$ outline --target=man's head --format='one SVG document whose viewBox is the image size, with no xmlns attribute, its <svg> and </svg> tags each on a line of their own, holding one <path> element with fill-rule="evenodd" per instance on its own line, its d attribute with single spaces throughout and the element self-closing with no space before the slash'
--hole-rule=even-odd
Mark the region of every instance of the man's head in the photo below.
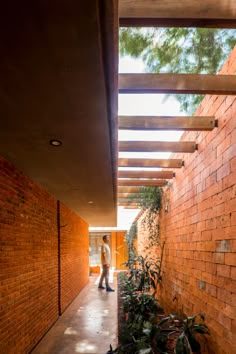
<svg viewBox="0 0 236 354">
<path fill-rule="evenodd" d="M 103 237 L 103 241 L 106 243 L 110 242 L 109 241 L 109 235 L 104 235 Z"/>
</svg>

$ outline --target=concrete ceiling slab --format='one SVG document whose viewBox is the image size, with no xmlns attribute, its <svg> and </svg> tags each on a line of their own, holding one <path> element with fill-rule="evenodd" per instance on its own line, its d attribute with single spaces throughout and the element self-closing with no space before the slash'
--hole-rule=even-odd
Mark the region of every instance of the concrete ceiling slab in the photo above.
<svg viewBox="0 0 236 354">
<path fill-rule="evenodd" d="M 10 5 L 1 5 L 0 58 L 1 79 L 0 84 L 0 153 L 28 176 L 77 213 L 92 226 L 116 226 L 116 183 L 117 149 L 117 87 L 118 71 L 117 67 L 118 57 L 117 48 L 118 14 L 116 1 L 64 1 L 52 2 L 36 0 L 24 6 L 24 2 L 12 1 Z M 59 139 L 63 144 L 59 147 L 50 146 L 50 139 Z"/>
</svg>

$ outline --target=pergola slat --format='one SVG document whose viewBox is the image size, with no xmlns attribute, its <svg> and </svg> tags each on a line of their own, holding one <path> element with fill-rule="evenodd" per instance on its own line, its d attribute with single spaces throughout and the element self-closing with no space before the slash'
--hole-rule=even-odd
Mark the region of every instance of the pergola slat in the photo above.
<svg viewBox="0 0 236 354">
<path fill-rule="evenodd" d="M 171 0 L 154 1 L 152 0 L 119 0 L 119 8 L 120 26 L 136 26 L 169 27 L 203 27 L 226 28 L 236 28 L 236 5 L 234 1 L 227 1 L 204 0 L 192 1 L 186 0 L 182 0 L 178 2 Z"/>
<path fill-rule="evenodd" d="M 216 122 L 213 116 L 195 116 L 173 117 L 135 116 L 119 116 L 119 129 L 122 130 L 172 130 L 195 131 L 208 131 L 213 130 L 216 125 Z"/>
<path fill-rule="evenodd" d="M 123 17 L 119 19 L 119 23 L 120 27 L 187 27 L 193 27 L 198 28 L 196 27 L 207 28 L 222 28 L 227 29 L 236 28 L 236 24 L 234 19 L 206 19 L 202 18 L 202 19 L 196 18 L 190 19 L 192 18 L 154 18 L 148 17 L 150 18 L 141 17 L 143 18 L 133 18 L 135 17 L 125 18 Z"/>
<path fill-rule="evenodd" d="M 140 199 L 138 197 L 134 198 L 124 197 L 126 198 L 120 198 L 119 197 L 118 202 L 129 203 L 139 203 Z"/>
<path fill-rule="evenodd" d="M 148 179 L 144 180 L 140 179 L 134 180 L 136 179 L 130 179 L 124 180 L 118 179 L 118 186 L 153 186 L 164 187 L 167 183 L 167 181 L 165 180 L 160 180 Z"/>
<path fill-rule="evenodd" d="M 152 168 L 150 167 L 156 168 L 160 167 L 161 168 L 181 168 L 184 164 L 183 160 L 179 159 L 155 159 L 135 158 L 119 158 L 118 161 L 118 166 L 121 167 L 138 167 L 142 168 L 145 167 Z"/>
<path fill-rule="evenodd" d="M 118 171 L 118 178 L 158 178 L 171 179 L 175 176 L 173 172 L 174 171 L 145 171 L 139 170 L 141 171 Z"/>
<path fill-rule="evenodd" d="M 174 152 L 193 153 L 197 148 L 197 144 L 194 142 L 181 141 L 175 142 L 169 142 L 149 141 L 120 141 L 119 144 L 119 151 L 122 152 L 126 151 L 127 152 Z"/>
<path fill-rule="evenodd" d="M 130 200 L 134 200 L 139 196 L 140 196 L 141 193 L 137 192 L 138 193 L 118 193 L 118 200 L 125 198 L 129 198 Z"/>
<path fill-rule="evenodd" d="M 132 187 L 128 186 L 118 186 L 118 193 L 138 193 L 140 191 L 140 187 L 130 186 Z"/>
<path fill-rule="evenodd" d="M 141 209 L 139 205 L 137 204 L 133 204 L 135 205 L 130 204 L 118 203 L 118 206 L 121 206 L 125 209 Z"/>
<path fill-rule="evenodd" d="M 180 93 L 197 94 L 232 95 L 236 95 L 236 75 L 218 75 L 196 74 L 148 74 L 119 74 L 119 93 L 169 93 L 178 94 Z"/>
</svg>

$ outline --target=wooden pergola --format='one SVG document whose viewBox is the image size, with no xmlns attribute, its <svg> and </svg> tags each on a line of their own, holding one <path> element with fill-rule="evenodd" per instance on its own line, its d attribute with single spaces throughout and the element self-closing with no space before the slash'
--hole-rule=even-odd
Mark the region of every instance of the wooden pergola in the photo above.
<svg viewBox="0 0 236 354">
<path fill-rule="evenodd" d="M 236 1 L 230 1 L 200 0 L 196 1 L 182 0 L 178 2 L 171 0 L 154 1 L 150 0 L 119 0 L 119 22 L 121 27 L 194 27 L 217 28 L 236 28 Z M 119 74 L 119 92 L 124 94 L 137 93 L 141 94 L 148 93 L 203 94 L 226 95 L 236 95 L 236 75 L 180 74 L 165 73 L 167 74 Z M 118 158 L 118 167 L 137 167 L 137 171 L 118 171 L 118 204 L 128 208 L 137 207 L 135 196 L 141 186 L 165 186 L 169 180 L 175 177 L 176 172 L 169 168 L 180 169 L 184 164 L 184 160 L 178 159 L 155 159 L 133 158 Z M 119 116 L 118 126 L 120 130 L 153 131 L 169 130 L 194 131 L 210 131 L 217 128 L 217 121 L 214 116 L 177 116 Z M 196 141 L 165 142 L 155 141 L 121 141 L 119 145 L 119 152 L 172 152 L 195 153 L 198 148 Z M 147 171 L 149 167 L 163 169 L 160 171 Z"/>
</svg>

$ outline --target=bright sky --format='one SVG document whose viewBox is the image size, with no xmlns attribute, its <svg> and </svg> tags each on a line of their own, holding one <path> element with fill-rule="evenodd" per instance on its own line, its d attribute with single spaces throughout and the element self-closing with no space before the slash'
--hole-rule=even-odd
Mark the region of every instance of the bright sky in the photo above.
<svg viewBox="0 0 236 354">
<path fill-rule="evenodd" d="M 119 115 L 145 115 L 149 116 L 162 115 L 184 115 L 179 109 L 179 102 L 172 96 L 164 100 L 165 95 L 161 94 L 119 94 Z M 119 140 L 135 140 L 168 141 L 178 141 L 183 132 L 165 131 L 156 132 L 150 131 L 146 132 L 140 131 L 119 131 Z M 140 73 L 145 72 L 145 68 L 143 62 L 126 56 L 121 58 L 119 62 L 119 73 Z M 118 226 L 122 227 L 123 224 L 128 229 L 137 214 L 137 210 L 128 210 L 118 206 Z M 132 157 L 155 158 L 168 158 L 171 153 L 149 153 L 121 152 L 118 157 Z"/>
<path fill-rule="evenodd" d="M 179 111 L 179 102 L 172 96 L 165 100 L 163 94 L 119 94 L 119 115 L 147 115 L 145 116 L 165 115 L 169 116 L 176 115 L 183 115 L 183 113 Z M 167 141 L 178 141 L 183 132 L 162 131 L 158 132 L 149 131 L 145 132 L 133 131 L 128 131 L 119 131 L 118 137 L 120 141 L 123 140 L 134 140 Z M 143 63 L 141 60 L 133 59 L 127 56 L 119 59 L 119 73 L 141 73 L 146 71 Z M 125 209 L 122 207 L 118 207 L 118 229 L 129 229 L 139 210 L 135 209 Z M 158 153 L 120 152 L 119 157 L 162 158 L 168 158 L 171 153 Z M 92 228 L 97 230 L 102 228 Z M 120 168 L 120 170 L 124 169 L 128 168 Z"/>
</svg>

